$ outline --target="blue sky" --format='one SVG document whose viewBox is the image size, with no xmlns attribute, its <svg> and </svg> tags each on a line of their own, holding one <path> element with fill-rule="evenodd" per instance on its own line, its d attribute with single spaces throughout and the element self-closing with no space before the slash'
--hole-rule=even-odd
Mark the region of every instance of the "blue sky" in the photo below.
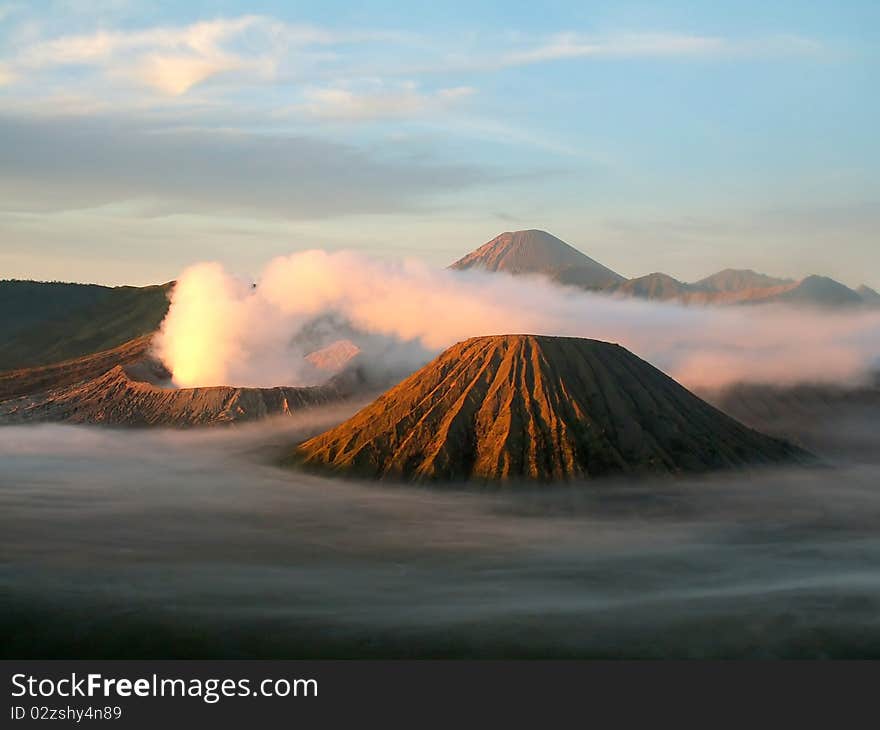
<svg viewBox="0 0 880 730">
<path fill-rule="evenodd" d="M 413 255 L 444 265 L 504 230 L 535 227 L 549 230 L 629 277 L 662 269 L 687 281 L 727 266 L 749 267 L 780 275 L 829 274 L 848 283 L 880 286 L 880 99 L 880 9 L 872 2 L 414 3 L 266 2 L 0 1 L 0 275 L 138 284 L 171 279 L 188 263 L 215 258 L 248 275 L 273 256 L 308 247 L 355 248 L 383 256 Z"/>
</svg>

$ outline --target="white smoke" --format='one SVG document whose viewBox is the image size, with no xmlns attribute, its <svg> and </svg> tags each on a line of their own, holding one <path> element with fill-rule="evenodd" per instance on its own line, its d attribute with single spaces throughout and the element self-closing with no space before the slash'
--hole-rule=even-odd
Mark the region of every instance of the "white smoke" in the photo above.
<svg viewBox="0 0 880 730">
<path fill-rule="evenodd" d="M 432 268 L 416 260 L 390 262 L 355 253 L 313 250 L 271 260 L 254 286 L 229 274 L 219 263 L 202 263 L 185 270 L 179 279 L 156 345 L 179 386 L 237 385 L 242 386 L 307 385 L 327 376 L 315 371 L 302 356 L 337 337 L 351 338 L 361 348 L 365 366 L 392 371 L 410 371 L 455 342 L 472 336 L 511 333 L 527 333 L 586 337 L 619 343 L 690 387 L 715 387 L 738 381 L 786 383 L 803 381 L 842 382 L 860 378 L 880 360 L 880 312 L 803 310 L 780 306 L 687 307 L 671 304 L 613 298 L 562 287 L 542 279 Z"/>
</svg>

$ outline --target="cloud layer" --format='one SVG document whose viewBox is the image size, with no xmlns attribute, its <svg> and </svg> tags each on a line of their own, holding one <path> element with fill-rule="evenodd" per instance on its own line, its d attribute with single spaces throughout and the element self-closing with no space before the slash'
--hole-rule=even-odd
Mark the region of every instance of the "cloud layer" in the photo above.
<svg viewBox="0 0 880 730">
<path fill-rule="evenodd" d="M 126 120 L 50 118 L 37 120 L 0 116 L 0 208 L 11 210 L 50 211 L 128 203 L 145 213 L 204 212 L 226 214 L 262 212 L 284 218 L 319 218 L 335 215 L 411 210 L 428 194 L 452 191 L 491 179 L 489 173 L 471 165 L 443 163 L 426 159 L 396 159 L 375 149 L 368 152 L 347 144 L 306 135 L 248 134 L 222 130 L 152 127 Z"/>
<path fill-rule="evenodd" d="M 500 490 L 408 489 L 324 478 L 266 464 L 278 454 L 348 414 L 315 410 L 307 415 L 232 429 L 128 431 L 62 426 L 5 427 L 0 444 L 0 591 L 4 657 L 144 658 L 181 655 L 211 658 L 332 656 L 601 657 L 880 657 L 880 631 L 877 624 L 880 500 L 880 469 L 875 465 L 731 474 L 680 481 L 617 482 Z M 879 449 L 876 423 L 859 429 Z"/>
</svg>

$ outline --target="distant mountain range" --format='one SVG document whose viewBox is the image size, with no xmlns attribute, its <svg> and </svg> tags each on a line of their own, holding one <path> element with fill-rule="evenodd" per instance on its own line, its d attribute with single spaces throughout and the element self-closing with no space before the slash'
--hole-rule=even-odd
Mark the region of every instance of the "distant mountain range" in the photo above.
<svg viewBox="0 0 880 730">
<path fill-rule="evenodd" d="M 727 269 L 692 283 L 683 282 L 665 273 L 657 272 L 631 279 L 627 279 L 547 232 L 537 229 L 503 233 L 454 263 L 449 268 L 456 270 L 476 269 L 518 275 L 542 275 L 560 284 L 617 296 L 632 297 L 697 305 L 718 305 L 758 303 L 785 303 L 824 307 L 857 306 L 880 306 L 880 294 L 867 286 L 851 289 L 828 277 L 812 275 L 799 280 L 775 278 L 747 269 Z"/>
<path fill-rule="evenodd" d="M 522 479 L 544 481 L 626 474 L 672 474 L 804 460 L 809 456 L 798 448 L 750 429 L 707 404 L 660 371 L 618 345 L 585 339 L 524 335 L 505 335 L 473 338 L 457 344 L 344 423 L 300 445 L 291 456 L 293 462 L 369 478 L 424 481 L 509 480 Z"/>
</svg>

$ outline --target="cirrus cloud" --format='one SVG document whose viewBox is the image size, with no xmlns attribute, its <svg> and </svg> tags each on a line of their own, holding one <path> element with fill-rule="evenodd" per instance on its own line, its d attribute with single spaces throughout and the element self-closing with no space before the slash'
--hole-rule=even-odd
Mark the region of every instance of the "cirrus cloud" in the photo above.
<svg viewBox="0 0 880 730">
<path fill-rule="evenodd" d="M 272 64 L 268 56 L 253 58 L 225 49 L 225 45 L 258 26 L 265 34 L 273 24 L 258 16 L 244 16 L 238 18 L 207 21 L 179 27 L 162 27 L 136 31 L 100 31 L 89 34 L 65 36 L 32 45 L 21 54 L 19 64 L 28 70 L 62 66 L 94 66 L 104 68 L 110 76 L 135 79 L 163 93 L 174 95 L 185 93 L 193 86 L 217 74 L 236 70 L 271 69 Z"/>
<path fill-rule="evenodd" d="M 444 88 L 431 92 L 422 91 L 416 84 L 410 82 L 392 88 L 382 85 L 368 90 L 358 91 L 340 87 L 310 87 L 304 92 L 305 102 L 301 108 L 309 115 L 317 118 L 339 120 L 359 120 L 410 117 L 444 109 L 457 102 L 473 95 L 476 91 L 473 87 L 463 86 Z"/>
</svg>

